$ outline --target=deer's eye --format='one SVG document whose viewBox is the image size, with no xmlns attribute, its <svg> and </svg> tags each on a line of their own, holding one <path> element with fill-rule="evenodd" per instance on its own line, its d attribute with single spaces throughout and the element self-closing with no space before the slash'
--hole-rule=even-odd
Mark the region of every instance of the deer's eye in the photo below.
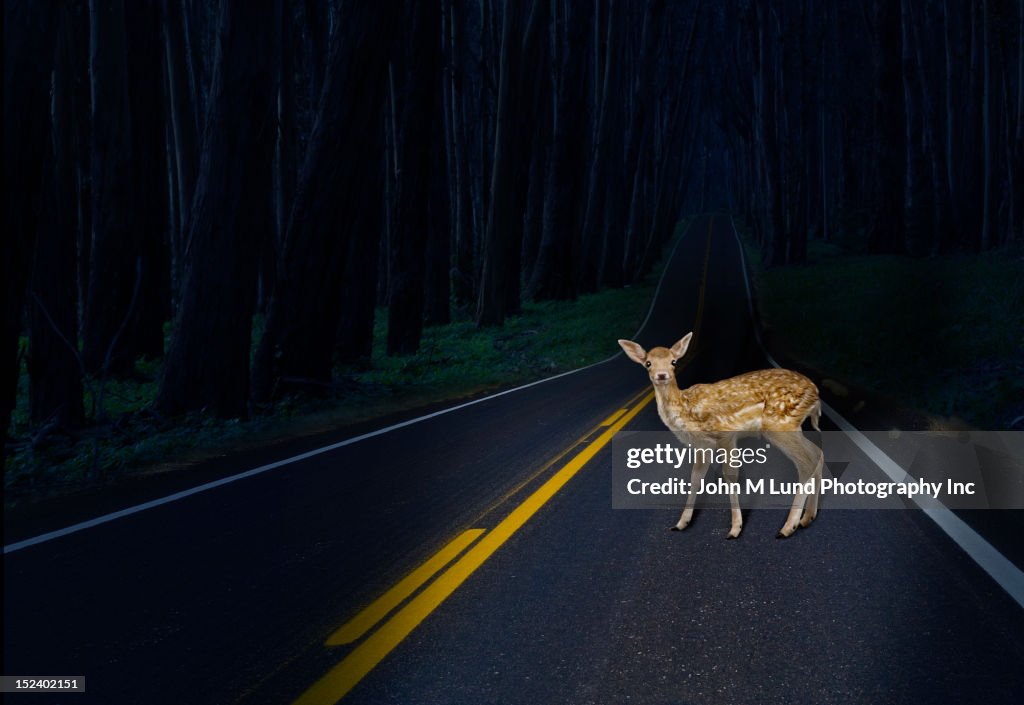
<svg viewBox="0 0 1024 705">
<path fill-rule="evenodd" d="M 652 363 L 650 361 L 646 361 L 645 363 L 645 367 L 650 368 Z"/>
<path fill-rule="evenodd" d="M 675 365 L 676 367 L 677 361 L 676 359 L 672 359 L 671 361 L 671 365 L 674 367 Z"/>
</svg>

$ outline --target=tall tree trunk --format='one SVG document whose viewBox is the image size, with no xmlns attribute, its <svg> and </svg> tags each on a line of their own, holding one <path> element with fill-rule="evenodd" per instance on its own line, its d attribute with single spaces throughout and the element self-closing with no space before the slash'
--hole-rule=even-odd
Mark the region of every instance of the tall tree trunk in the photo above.
<svg viewBox="0 0 1024 705">
<path fill-rule="evenodd" d="M 623 131 L 619 129 L 623 122 L 622 109 L 617 102 L 612 108 L 611 126 L 609 127 L 608 164 L 603 194 L 604 203 L 599 220 L 604 220 L 598 234 L 601 239 L 598 285 L 610 287 L 620 287 L 626 282 L 623 266 L 624 244 L 624 203 L 622 196 L 625 186 L 625 169 L 623 163 Z"/>
<path fill-rule="evenodd" d="M 566 16 L 553 20 L 554 27 L 562 27 L 556 46 L 558 51 L 551 59 L 552 83 L 554 89 L 553 132 L 548 158 L 543 217 L 543 232 L 533 274 L 526 293 L 538 300 L 551 299 L 560 300 L 576 298 L 578 288 L 580 245 L 578 215 L 583 183 L 577 166 L 585 162 L 583 99 L 584 69 L 583 36 L 579 35 L 589 23 L 577 14 L 575 3 L 565 3 Z M 552 5 L 557 10 L 560 3 Z"/>
<path fill-rule="evenodd" d="M 904 250 L 904 184 L 905 166 L 904 99 L 901 62 L 901 43 L 900 39 L 901 17 L 900 3 L 883 0 L 873 0 L 874 35 L 872 42 L 872 54 L 875 73 L 874 112 L 877 145 L 873 160 L 876 165 L 876 186 L 868 229 L 868 249 L 873 252 L 899 252 Z"/>
<path fill-rule="evenodd" d="M 927 183 L 924 163 L 926 156 L 922 142 L 927 129 L 926 124 L 928 116 L 920 102 L 917 84 L 923 80 L 921 73 L 922 67 L 917 64 L 912 42 L 913 18 L 909 0 L 901 0 L 901 13 L 902 75 L 905 100 L 904 123 L 905 165 L 904 196 L 904 221 L 906 249 L 911 253 L 920 254 L 927 250 L 934 227 L 930 221 L 931 209 L 926 201 L 928 192 L 935 198 L 934 187 Z"/>
<path fill-rule="evenodd" d="M 77 349 L 78 336 L 76 266 L 75 260 L 77 233 L 76 165 L 77 155 L 71 80 L 73 76 L 73 31 L 69 8 L 61 7 L 55 11 L 60 15 L 52 84 L 51 138 L 50 172 L 44 192 L 45 205 L 32 268 L 31 298 L 28 309 L 30 342 L 29 371 L 31 420 L 36 426 L 49 422 L 65 428 L 79 426 L 84 420 L 83 389 Z"/>
<path fill-rule="evenodd" d="M 329 67 L 330 59 L 328 55 L 330 38 L 328 30 L 336 31 L 337 27 L 332 27 L 328 14 L 332 8 L 332 4 L 336 7 L 341 3 L 334 3 L 323 0 L 301 0 L 304 6 L 305 26 L 311 46 L 309 54 L 310 55 L 309 102 L 316 107 L 323 94 L 323 89 Z"/>
<path fill-rule="evenodd" d="M 993 94 L 991 55 L 991 27 L 992 21 L 989 0 L 983 0 L 981 9 L 983 68 L 982 107 L 982 132 L 983 154 L 982 158 L 983 178 L 983 188 L 980 239 L 980 250 L 989 250 L 995 241 L 994 228 L 994 186 L 992 177 L 995 166 L 994 142 L 993 135 L 994 131 L 992 110 Z"/>
<path fill-rule="evenodd" d="M 663 138 L 663 157 L 660 161 L 665 162 L 665 167 L 655 184 L 655 195 L 652 201 L 652 216 L 644 250 L 639 262 L 638 273 L 640 277 L 646 276 L 653 268 L 658 254 L 673 232 L 672 221 L 677 212 L 675 195 L 680 191 L 679 183 L 682 179 L 680 159 L 671 159 L 667 156 L 679 154 L 684 143 L 692 141 L 695 130 L 692 125 L 699 120 L 693 116 L 696 109 L 691 101 L 685 100 L 682 95 L 677 94 L 671 97 L 672 104 L 668 108 L 668 127 Z"/>
<path fill-rule="evenodd" d="M 505 2 L 503 9 L 501 45 L 498 67 L 499 75 L 492 171 L 490 179 L 490 196 L 483 255 L 483 263 L 475 321 L 479 326 L 502 325 L 505 317 L 505 299 L 510 277 L 518 277 L 518 271 L 510 272 L 505 256 L 516 235 L 516 220 L 522 216 L 516 210 L 515 195 L 516 166 L 517 128 L 513 114 L 513 84 L 519 57 L 519 15 L 521 9 L 517 3 Z"/>
<path fill-rule="evenodd" d="M 162 75 L 161 16 L 159 7 L 153 2 L 129 2 L 125 8 L 127 54 L 131 59 L 128 69 L 129 91 L 129 107 L 131 115 L 134 193 L 131 207 L 136 210 L 134 239 L 138 242 L 138 251 L 142 264 L 142 274 L 138 296 L 130 324 L 125 334 L 132 337 L 131 347 L 137 355 L 153 359 L 162 357 L 164 350 L 164 324 L 170 316 L 170 270 L 167 185 L 166 142 L 166 111 L 161 84 L 156 78 Z"/>
<path fill-rule="evenodd" d="M 382 238 L 381 234 L 384 227 L 384 167 L 380 164 L 369 174 L 366 199 L 354 222 L 344 277 L 345 283 L 337 332 L 336 353 L 337 360 L 342 363 L 368 365 L 372 355 L 375 312 Z M 376 135 L 375 143 L 383 147 L 383 115 L 376 130 L 365 136 L 371 138 Z"/>
<path fill-rule="evenodd" d="M 197 170 L 199 137 L 195 103 L 194 86 L 184 28 L 184 14 L 181 6 L 168 0 L 161 0 L 161 12 L 163 31 L 165 73 L 167 82 L 168 114 L 172 137 L 177 220 L 178 230 L 170 234 L 170 244 L 173 287 L 179 290 L 184 272 L 183 256 L 185 248 Z"/>
<path fill-rule="evenodd" d="M 379 142 L 366 136 L 376 134 L 387 85 L 387 60 L 395 33 L 395 8 L 390 4 L 347 3 L 334 29 L 317 117 L 304 153 L 304 162 L 296 189 L 275 288 L 267 312 L 266 327 L 255 356 L 253 374 L 253 396 L 258 399 L 268 399 L 279 377 L 329 380 L 341 302 L 345 259 L 357 214 L 367 198 L 367 175 L 380 166 Z"/>
<path fill-rule="evenodd" d="M 526 127 L 531 117 L 529 107 L 538 104 L 541 86 L 527 70 L 526 58 L 535 56 L 543 3 L 539 0 L 528 4 L 505 3 L 502 18 L 494 126 L 493 147 L 491 151 L 489 196 L 485 202 L 486 222 L 475 320 L 478 326 L 502 325 L 507 314 L 518 312 L 520 304 L 521 241 L 523 207 L 528 187 L 527 178 L 531 143 Z M 525 91 L 529 86 L 536 95 Z"/>
<path fill-rule="evenodd" d="M 1016 114 L 1014 139 L 1018 147 L 1022 147 L 1024 140 L 1024 0 L 1019 0 L 1018 5 L 1018 57 Z"/>
<path fill-rule="evenodd" d="M 659 148 L 654 161 L 657 171 L 652 183 L 653 198 L 648 200 L 650 217 L 644 246 L 636 265 L 636 277 L 644 277 L 650 272 L 663 245 L 673 232 L 673 220 L 677 214 L 676 202 L 682 178 L 681 162 L 690 161 L 680 157 L 686 144 L 696 145 L 696 127 L 701 120 L 694 115 L 699 109 L 695 100 L 683 98 L 695 53 L 694 44 L 701 18 L 701 3 L 694 4 L 686 41 L 682 48 L 682 56 L 672 63 L 679 66 L 674 90 L 666 91 L 658 100 L 658 120 L 654 123 L 656 142 Z M 709 154 L 705 147 L 701 188 L 701 211 L 704 211 L 709 182 L 707 178 Z"/>
<path fill-rule="evenodd" d="M 782 151 L 780 144 L 780 128 L 781 112 L 778 95 L 782 90 L 778 83 L 779 50 L 776 42 L 772 41 L 770 9 L 766 1 L 762 0 L 757 5 L 757 26 L 758 68 L 755 92 L 755 110 L 758 116 L 757 125 L 758 135 L 760 171 L 766 209 L 761 219 L 761 244 L 766 256 L 766 263 L 770 265 L 786 263 L 787 237 L 784 214 Z"/>
<path fill-rule="evenodd" d="M 516 63 L 512 89 L 516 98 L 513 108 L 512 128 L 515 132 L 514 143 L 520 145 L 510 165 L 512 169 L 513 207 L 510 213 L 514 219 L 511 237 L 505 239 L 504 265 L 509 273 L 504 290 L 504 316 L 515 315 L 521 313 L 522 259 L 522 240 L 523 214 L 528 190 L 529 163 L 535 140 L 532 131 L 527 128 L 532 118 L 531 107 L 540 105 L 543 86 L 533 60 L 542 51 L 538 45 L 546 7 L 545 0 L 536 0 L 527 6 L 528 11 L 517 51 L 519 59 Z"/>
<path fill-rule="evenodd" d="M 1024 119 L 1024 0 L 1019 0 L 1018 5 L 1017 90 L 1015 116 L 1012 128 L 1008 130 L 1011 149 L 1010 157 L 1012 178 L 1019 184 L 1024 178 Z M 1007 245 L 1024 242 L 1024 187 L 1018 185 L 1011 189 L 1012 213 Z"/>
<path fill-rule="evenodd" d="M 551 146 L 550 123 L 550 101 L 544 101 L 543 107 L 538 106 L 538 128 L 534 135 L 529 168 L 527 195 L 523 220 L 523 231 L 521 252 L 523 273 L 528 281 L 532 278 L 538 255 L 543 227 L 543 218 L 546 187 L 546 169 L 547 155 Z"/>
<path fill-rule="evenodd" d="M 806 263 L 808 237 L 812 226 L 811 215 L 812 194 L 816 194 L 816 189 L 812 190 L 813 173 L 810 167 L 814 130 L 811 98 L 813 87 L 808 68 L 812 61 L 809 48 L 808 9 L 807 0 L 801 0 L 797 5 L 798 14 L 794 30 L 798 37 L 797 48 L 794 58 L 795 66 L 793 71 L 797 84 L 793 113 L 795 118 L 794 135 L 795 153 L 790 166 L 796 192 L 793 196 L 794 206 L 790 236 L 788 263 Z"/>
<path fill-rule="evenodd" d="M 139 214 L 135 201 L 134 143 L 130 115 L 124 0 L 91 0 L 90 5 L 90 67 L 92 91 L 92 140 L 91 163 L 92 214 L 89 287 L 84 316 L 82 358 L 89 372 L 121 374 L 133 368 L 136 356 L 135 337 L 129 333 L 141 285 Z"/>
<path fill-rule="evenodd" d="M 273 220 L 270 201 L 274 138 L 273 81 L 271 58 L 263 49 L 272 44 L 275 0 L 224 0 L 220 10 L 216 56 L 199 175 L 189 231 L 190 247 L 180 310 L 157 399 L 158 408 L 167 415 L 208 407 L 223 418 L 247 416 L 252 316 L 255 302 L 257 254 Z"/>
<path fill-rule="evenodd" d="M 399 115 L 396 139 L 399 177 L 396 181 L 395 204 L 395 225 L 390 244 L 387 354 L 392 355 L 410 355 L 418 349 L 423 327 L 425 276 L 424 258 L 426 253 L 430 185 L 431 133 L 439 49 L 439 8 L 436 0 L 406 0 L 402 10 L 402 45 L 395 67 L 401 88 L 395 99 Z"/>
<path fill-rule="evenodd" d="M 944 125 L 946 169 L 946 181 L 947 191 L 950 195 L 951 224 L 946 239 L 940 242 L 940 250 L 946 252 L 952 249 L 956 241 L 963 238 L 962 232 L 965 221 L 962 205 L 959 198 L 952 198 L 957 193 L 959 184 L 956 171 L 961 162 L 958 149 L 961 144 L 956 135 L 960 124 L 956 119 L 956 106 L 959 92 L 955 88 L 955 69 L 957 65 L 954 56 L 954 39 L 953 35 L 954 21 L 952 17 L 949 0 L 943 0 L 943 35 L 945 82 L 945 116 Z"/>
<path fill-rule="evenodd" d="M 190 92 L 194 99 L 195 120 L 201 135 L 205 127 L 205 123 L 210 85 L 211 63 L 214 58 L 214 32 L 217 12 L 205 0 L 186 0 L 183 4 L 183 27 L 187 57 L 188 77 L 190 81 Z"/>
<path fill-rule="evenodd" d="M 73 93 L 76 134 L 77 160 L 75 165 L 76 177 L 78 231 L 77 236 L 77 275 L 79 310 L 79 325 L 81 324 L 82 310 L 88 299 L 89 273 L 91 266 L 91 244 L 92 200 L 90 152 L 92 140 L 90 114 L 91 88 L 89 71 L 90 41 L 88 0 L 76 0 L 72 19 L 74 43 L 74 66 Z"/>
<path fill-rule="evenodd" d="M 584 210 L 581 227 L 581 259 L 580 288 L 581 292 L 595 291 L 601 279 L 601 261 L 607 223 L 601 223 L 604 219 L 603 207 L 606 194 L 610 156 L 612 150 L 611 137 L 613 91 L 612 78 L 618 74 L 613 69 L 613 61 L 618 59 L 616 39 L 622 32 L 617 27 L 618 17 L 615 0 L 608 0 L 603 68 L 601 72 L 601 83 L 598 91 L 597 112 L 594 118 L 595 128 Z"/>
<path fill-rule="evenodd" d="M 932 206 L 931 222 L 934 233 L 931 237 L 929 251 L 933 253 L 944 248 L 951 239 L 952 220 L 951 207 L 951 196 L 946 175 L 946 162 L 952 156 L 945 152 L 940 138 L 942 114 L 937 108 L 934 88 L 925 69 L 926 63 L 922 35 L 926 27 L 916 19 L 913 2 L 908 2 L 911 37 L 914 48 L 923 118 L 922 133 L 922 150 L 928 157 L 933 194 L 930 199 Z M 944 15 L 939 22 L 945 22 Z"/>
<path fill-rule="evenodd" d="M 31 0 L 8 0 L 4 5 L 4 155 L 3 222 L 9 250 L 0 259 L 3 269 L 0 277 L 3 295 L 0 323 L 0 445 L 5 444 L 16 397 L 18 371 L 18 349 L 29 269 L 37 235 L 49 126 L 49 78 L 52 67 L 56 15 L 52 5 Z"/>
<path fill-rule="evenodd" d="M 276 47 L 277 69 L 277 88 L 276 103 L 277 127 L 275 161 L 274 208 L 274 233 L 263 249 L 260 272 L 260 299 L 258 303 L 259 310 L 265 313 L 271 294 L 275 287 L 277 268 L 286 235 L 288 220 L 294 198 L 298 167 L 297 153 L 299 146 L 297 111 L 296 75 L 297 71 L 294 12 L 291 1 L 281 2 L 279 41 Z"/>
<path fill-rule="evenodd" d="M 451 280 L 450 275 L 453 232 L 451 220 L 454 208 L 454 191 L 451 187 L 451 170 L 446 148 L 448 141 L 444 121 L 444 106 L 439 103 L 433 107 L 434 122 L 430 148 L 428 209 L 427 228 L 424 316 L 425 323 L 429 325 L 439 325 L 451 323 Z"/>
<path fill-rule="evenodd" d="M 434 142 L 431 146 L 430 177 L 429 230 L 427 234 L 427 276 L 424 307 L 424 320 L 427 325 L 452 323 L 452 257 L 456 242 L 455 213 L 459 195 L 456 190 L 455 139 L 452 117 L 452 76 L 454 56 L 452 45 L 452 3 L 448 0 L 441 0 L 440 5 L 440 51 L 435 80 L 437 93 L 434 109 Z"/>
<path fill-rule="evenodd" d="M 977 252 L 981 247 L 984 209 L 984 171 L 985 167 L 984 134 L 984 88 L 985 84 L 984 63 L 984 14 L 980 3 L 966 3 L 969 26 L 967 37 L 967 53 L 969 57 L 965 92 L 955 97 L 957 106 L 968 105 L 967 109 L 960 108 L 962 125 L 959 137 L 961 145 L 961 163 L 957 173 L 960 180 L 957 200 L 964 202 L 963 217 L 960 230 L 961 246 Z"/>
<path fill-rule="evenodd" d="M 453 214 L 455 240 L 453 265 L 450 277 L 454 304 L 460 308 L 465 308 L 474 297 L 474 236 L 472 192 L 469 155 L 471 147 L 464 119 L 467 65 L 470 60 L 464 36 L 464 3 L 452 1 L 448 5 L 450 17 L 449 25 L 450 35 L 449 41 L 450 101 L 448 118 L 451 134 L 453 165 L 449 172 L 454 179 L 453 190 L 455 196 Z"/>
<path fill-rule="evenodd" d="M 654 79 L 659 38 L 662 30 L 661 18 L 665 4 L 664 0 L 647 0 L 644 11 L 640 35 L 639 54 L 636 59 L 636 77 L 630 95 L 633 102 L 630 113 L 625 161 L 625 199 L 624 269 L 627 281 L 633 281 L 642 251 L 642 233 L 647 233 L 644 224 L 644 190 L 647 185 L 646 178 L 649 170 L 650 148 L 652 144 L 651 125 L 654 102 Z"/>
</svg>

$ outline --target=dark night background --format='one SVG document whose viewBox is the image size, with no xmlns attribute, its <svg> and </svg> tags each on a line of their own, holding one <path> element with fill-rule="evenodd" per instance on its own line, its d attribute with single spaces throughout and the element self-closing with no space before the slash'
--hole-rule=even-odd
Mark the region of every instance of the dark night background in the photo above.
<svg viewBox="0 0 1024 705">
<path fill-rule="evenodd" d="M 288 467 L 37 544 L 5 548 L 5 668 L 83 669 L 96 702 L 290 702 L 341 660 L 323 641 L 337 626 L 467 527 L 490 539 L 501 516 L 647 387 L 642 370 L 621 360 L 292 463 L 300 452 L 377 428 L 375 420 L 236 454 L 120 492 L 100 471 L 102 443 L 131 445 L 147 434 L 288 415 L 293 394 L 358 407 L 343 370 L 414 358 L 435 326 L 507 332 L 526 308 L 629 293 L 672 271 L 651 311 L 648 344 L 671 344 L 683 324 L 703 327 L 690 381 L 718 379 L 765 360 L 755 345 L 735 230 L 743 234 L 772 343 L 811 376 L 843 414 L 866 404 L 828 360 L 865 360 L 893 374 L 859 381 L 929 413 L 900 389 L 946 388 L 937 413 L 1003 429 L 1024 422 L 1024 340 L 1017 328 L 1024 225 L 1024 0 L 7 0 L 4 4 L 4 239 L 0 287 L 0 427 L 7 491 L 44 495 L 53 453 L 77 466 L 70 487 L 89 491 L 29 510 L 11 542 L 277 460 Z M 968 702 L 1020 701 L 1021 606 L 919 512 L 834 512 L 782 543 L 755 512 L 741 542 L 719 541 L 713 512 L 670 539 L 662 512 L 610 512 L 602 455 L 437 611 L 352 694 L 366 702 L 622 702 L 643 683 L 658 702 Z M 1020 568 L 1023 558 L 1019 512 L 959 513 Z M 869 393 L 862 422 L 890 429 L 892 408 Z M 130 383 L 148 391 L 140 407 L 118 415 L 113 395 Z M 844 357 L 805 356 L 795 329 Z M 832 288 L 855 304 L 811 309 Z M 632 330 L 572 331 L 608 344 Z M 801 291 L 826 251 L 832 274 Z M 886 271 L 931 272 L 893 287 Z M 662 428 L 648 407 L 632 429 Z M 173 662 L 184 677 L 155 687 Z M 935 286 L 935 271 L 965 274 Z M 980 354 L 965 341 L 999 341 Z M 386 422 L 421 412 L 404 406 Z"/>
<path fill-rule="evenodd" d="M 416 351 L 424 324 L 445 323 L 455 313 L 472 315 L 480 326 L 498 326 L 526 300 L 563 299 L 636 280 L 651 268 L 681 213 L 729 207 L 749 226 L 769 266 L 802 262 L 810 239 L 843 237 L 869 251 L 923 255 L 1005 249 L 1019 243 L 1023 217 L 1021 4 L 1012 0 L 959 1 L 789 2 L 495 2 L 104 2 L 62 1 L 5 4 L 5 256 L 0 429 L 8 428 L 20 355 L 29 363 L 32 424 L 76 427 L 86 422 L 82 379 L 128 374 L 138 358 L 163 360 L 155 411 L 168 416 L 203 407 L 225 417 L 245 416 L 251 399 L 268 399 L 284 380 L 330 380 L 333 363 L 368 358 L 375 305 L 387 306 L 387 355 Z M 265 329 L 252 350 L 253 314 L 265 316 Z"/>
</svg>

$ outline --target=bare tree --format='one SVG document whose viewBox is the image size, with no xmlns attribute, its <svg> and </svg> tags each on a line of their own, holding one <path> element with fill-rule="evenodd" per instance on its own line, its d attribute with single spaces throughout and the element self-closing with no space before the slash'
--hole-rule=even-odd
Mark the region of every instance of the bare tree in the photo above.
<svg viewBox="0 0 1024 705">
<path fill-rule="evenodd" d="M 73 34 L 70 8 L 62 7 L 58 11 L 57 45 L 51 84 L 51 134 L 47 176 L 43 196 L 44 206 L 32 265 L 31 288 L 33 293 L 28 310 L 30 347 L 28 360 L 30 409 L 32 422 L 37 425 L 49 424 L 67 428 L 81 425 L 84 419 L 82 376 L 77 349 L 78 333 L 76 271 L 75 257 L 79 223 L 76 196 L 76 163 L 78 158 L 71 67 L 74 61 Z"/>
<path fill-rule="evenodd" d="M 50 136 L 49 105 L 49 78 L 53 60 L 56 16 L 50 4 L 24 0 L 12 0 L 4 3 L 4 207 L 3 211 L 4 231 L 10 248 L 1 259 L 3 300 L 0 322 L 0 441 L 5 441 L 15 400 L 19 364 L 18 344 L 30 264 L 38 230 L 48 140 Z"/>
<path fill-rule="evenodd" d="M 436 124 L 434 97 L 436 93 L 440 35 L 440 8 L 437 0 L 407 0 L 402 9 L 401 41 L 394 63 L 396 93 L 392 93 L 392 102 L 398 114 L 395 137 L 397 177 L 394 198 L 394 225 L 391 230 L 388 293 L 388 327 L 387 350 L 389 355 L 411 354 L 418 349 L 423 327 L 426 276 L 425 263 L 429 217 L 430 170 L 432 123 Z"/>
<path fill-rule="evenodd" d="M 92 93 L 90 169 L 91 173 L 92 215 L 88 297 L 85 302 L 83 322 L 83 359 L 89 372 L 98 372 L 109 357 L 109 373 L 124 373 L 134 366 L 137 351 L 134 335 L 119 335 L 119 343 L 108 357 L 112 341 L 131 305 L 136 270 L 141 254 L 138 209 L 134 200 L 136 192 L 136 165 L 129 98 L 129 84 L 124 0 L 105 2 L 94 0 L 90 4 L 90 76 Z"/>
<path fill-rule="evenodd" d="M 185 279 L 175 333 L 166 360 L 157 401 L 158 408 L 167 415 L 208 407 L 222 417 L 247 416 L 251 327 L 255 299 L 257 254 L 272 222 L 270 202 L 274 128 L 272 60 L 262 48 L 271 45 L 275 0 L 224 0 L 217 29 L 218 40 L 196 194 L 190 218 Z"/>
<path fill-rule="evenodd" d="M 346 15 L 335 24 L 316 120 L 308 142 L 283 245 L 275 289 L 268 306 L 265 331 L 256 352 L 253 371 L 253 392 L 255 399 L 269 399 L 278 378 L 326 380 L 330 378 L 336 331 L 340 314 L 345 260 L 357 215 L 364 204 L 376 202 L 368 188 L 377 181 L 369 176 L 381 165 L 379 143 L 371 136 L 376 135 L 385 95 L 387 62 L 395 33 L 395 9 L 390 3 L 379 7 L 361 3 L 345 4 Z"/>
</svg>

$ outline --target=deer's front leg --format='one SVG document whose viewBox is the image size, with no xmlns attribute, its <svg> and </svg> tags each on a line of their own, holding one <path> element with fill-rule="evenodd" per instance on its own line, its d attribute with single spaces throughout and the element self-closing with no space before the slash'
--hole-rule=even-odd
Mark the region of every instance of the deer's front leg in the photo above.
<svg viewBox="0 0 1024 705">
<path fill-rule="evenodd" d="M 695 500 L 695 492 L 704 476 L 709 466 L 708 462 L 699 461 L 694 463 L 691 473 L 691 480 L 685 508 L 677 524 L 671 530 L 680 531 L 685 529 L 689 523 L 693 515 Z"/>
<path fill-rule="evenodd" d="M 737 492 L 730 491 L 731 524 L 727 539 L 733 539 L 738 538 L 742 530 L 743 521 Z M 731 466 L 728 458 L 722 464 L 722 475 L 732 489 L 739 481 L 739 468 Z M 726 450 L 731 458 L 736 447 L 736 436 L 726 436 L 721 442 L 720 447 Z"/>
</svg>

